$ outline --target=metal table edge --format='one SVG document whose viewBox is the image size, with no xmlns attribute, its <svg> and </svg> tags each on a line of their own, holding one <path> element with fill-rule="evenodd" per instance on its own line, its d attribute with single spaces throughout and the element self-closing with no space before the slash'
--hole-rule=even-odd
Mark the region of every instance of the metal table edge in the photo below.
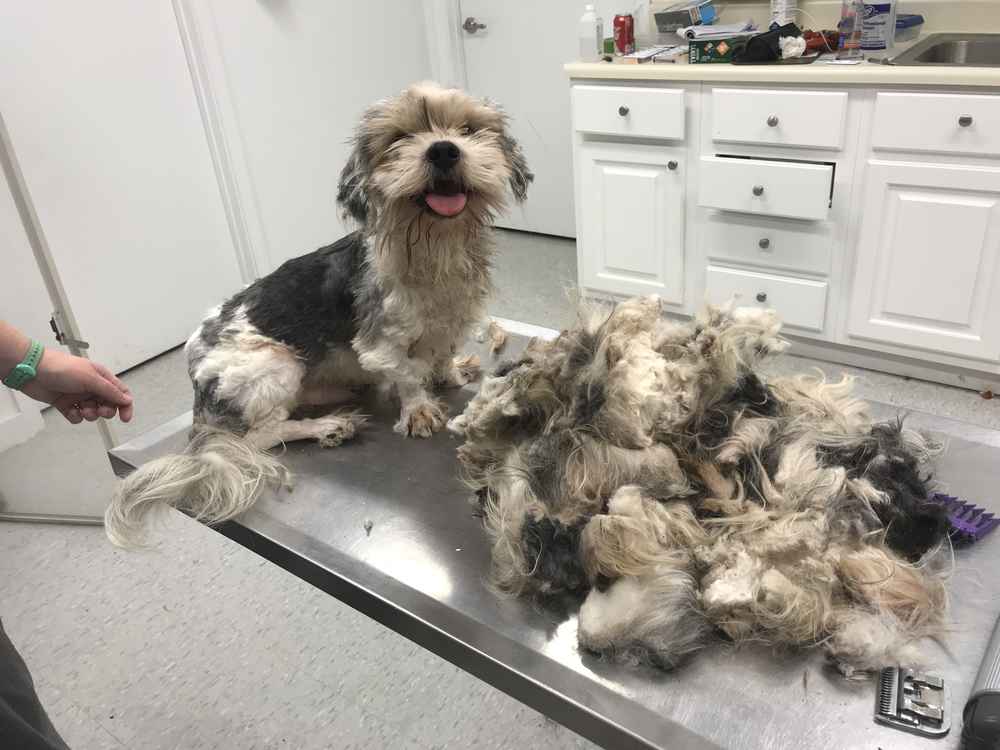
<svg viewBox="0 0 1000 750">
<path fill-rule="evenodd" d="M 625 701 L 615 691 L 588 683 L 590 690 L 598 690 L 628 713 L 628 727 L 609 720 L 574 694 L 583 677 L 556 661 L 543 656 L 544 668 L 538 654 L 518 642 L 505 637 L 370 566 L 352 562 L 337 550 L 326 549 L 326 554 L 342 559 L 336 568 L 326 567 L 293 550 L 293 539 L 303 536 L 297 531 L 250 510 L 245 519 L 230 521 L 213 528 L 223 535 L 447 661 L 605 748 L 657 750 L 670 746 L 696 749 L 719 747 L 703 737 L 643 707 Z M 493 654 L 499 651 L 518 655 L 523 665 L 538 664 L 538 669 L 514 667 Z M 444 610 L 454 626 L 446 630 L 433 623 L 433 614 Z M 545 679 L 534 673 L 544 671 Z"/>
<path fill-rule="evenodd" d="M 601 746 L 624 750 L 662 750 L 666 747 L 715 749 L 719 746 L 675 722 L 628 701 L 610 689 L 587 682 L 587 688 L 616 704 L 616 712 L 628 714 L 628 727 L 607 718 L 597 709 L 587 706 L 578 693 L 583 677 L 554 660 L 541 656 L 514 640 L 507 638 L 368 565 L 350 561 L 343 553 L 327 547 L 326 553 L 339 559 L 337 569 L 326 567 L 294 550 L 293 543 L 305 535 L 252 509 L 239 518 L 212 527 L 208 527 L 386 627 L 544 715 Z M 191 423 L 189 412 L 107 453 L 116 475 L 124 478 L 138 467 L 129 461 L 129 453 L 154 443 Z M 434 611 L 457 620 L 457 627 L 447 632 L 432 622 Z M 525 668 L 514 668 L 493 654 L 499 651 L 517 655 Z"/>
</svg>

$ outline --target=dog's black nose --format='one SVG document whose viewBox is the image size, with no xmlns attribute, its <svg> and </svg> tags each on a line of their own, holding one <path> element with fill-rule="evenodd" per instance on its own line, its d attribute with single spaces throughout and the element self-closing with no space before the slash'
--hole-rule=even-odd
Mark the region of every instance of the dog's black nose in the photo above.
<svg viewBox="0 0 1000 750">
<path fill-rule="evenodd" d="M 427 150 L 426 155 L 429 162 L 436 168 L 442 171 L 446 171 L 454 167 L 458 162 L 460 158 L 460 150 L 452 141 L 439 141 L 432 144 Z"/>
</svg>

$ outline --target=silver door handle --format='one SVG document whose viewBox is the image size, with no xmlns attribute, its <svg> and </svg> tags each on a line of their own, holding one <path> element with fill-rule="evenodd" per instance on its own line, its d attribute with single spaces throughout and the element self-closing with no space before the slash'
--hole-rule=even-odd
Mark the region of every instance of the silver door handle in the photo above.
<svg viewBox="0 0 1000 750">
<path fill-rule="evenodd" d="M 668 169 L 672 171 L 676 170 L 679 166 L 677 161 L 673 160 L 669 160 L 667 164 Z"/>
<path fill-rule="evenodd" d="M 969 115 L 960 116 L 958 122 L 961 127 L 970 127 L 973 123 L 973 117 Z"/>
<path fill-rule="evenodd" d="M 479 23 L 474 17 L 467 17 L 464 21 L 462 27 L 468 34 L 475 34 L 478 30 L 483 30 L 487 28 L 486 24 Z"/>
<path fill-rule="evenodd" d="M 776 115 L 772 115 L 767 118 L 767 125 L 771 127 L 776 127 L 779 123 L 779 119 Z"/>
<path fill-rule="evenodd" d="M 758 197 L 764 194 L 764 186 L 760 185 L 757 185 L 752 188 L 753 195 Z"/>
</svg>

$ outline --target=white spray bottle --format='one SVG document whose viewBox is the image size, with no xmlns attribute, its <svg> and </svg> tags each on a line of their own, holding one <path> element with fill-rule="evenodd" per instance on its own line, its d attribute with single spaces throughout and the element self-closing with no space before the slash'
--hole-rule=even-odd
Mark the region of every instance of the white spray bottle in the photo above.
<svg viewBox="0 0 1000 750">
<path fill-rule="evenodd" d="M 584 13 L 578 24 L 579 52 L 581 61 L 593 61 L 601 54 L 603 45 L 603 23 L 601 18 L 597 15 L 593 4 L 586 4 Z"/>
</svg>

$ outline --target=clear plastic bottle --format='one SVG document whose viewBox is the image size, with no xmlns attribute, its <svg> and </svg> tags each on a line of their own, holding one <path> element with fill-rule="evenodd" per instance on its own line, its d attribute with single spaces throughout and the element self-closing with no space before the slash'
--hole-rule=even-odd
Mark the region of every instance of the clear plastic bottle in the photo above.
<svg viewBox="0 0 1000 750">
<path fill-rule="evenodd" d="M 603 45 L 603 23 L 601 18 L 597 15 L 593 4 L 585 4 L 585 11 L 578 24 L 578 30 L 580 57 L 581 61 L 591 61 L 595 59 L 601 54 Z"/>
<path fill-rule="evenodd" d="M 769 28 L 773 29 L 791 23 L 795 23 L 795 16 L 797 9 L 797 4 L 796 0 L 771 0 L 770 5 L 770 9 L 771 15 Z"/>
<path fill-rule="evenodd" d="M 863 0 L 842 0 L 842 10 L 840 22 L 838 26 L 839 36 L 837 59 L 842 60 L 861 59 L 863 55 L 861 44 L 865 9 Z"/>
<path fill-rule="evenodd" d="M 892 50 L 894 42 L 897 12 L 896 0 L 865 0 L 865 7 L 861 45 L 862 49 L 868 51 L 881 51 L 888 52 Z"/>
</svg>

